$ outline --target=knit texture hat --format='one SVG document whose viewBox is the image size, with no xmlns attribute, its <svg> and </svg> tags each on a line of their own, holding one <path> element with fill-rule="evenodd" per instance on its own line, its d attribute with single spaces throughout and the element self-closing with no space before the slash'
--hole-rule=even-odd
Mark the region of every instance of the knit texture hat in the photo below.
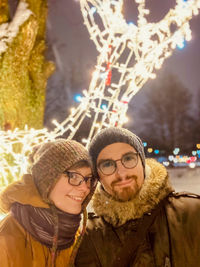
<svg viewBox="0 0 200 267">
<path fill-rule="evenodd" d="M 95 173 L 98 177 L 97 170 L 97 158 L 100 152 L 107 146 L 111 144 L 120 142 L 121 143 L 126 143 L 130 145 L 135 148 L 136 151 L 138 152 L 141 159 L 144 170 L 145 172 L 145 157 L 143 144 L 140 138 L 136 135 L 125 128 L 112 127 L 104 129 L 97 134 L 92 140 L 89 147 L 89 153 L 91 157 L 94 167 Z"/>
<path fill-rule="evenodd" d="M 88 161 L 89 165 L 91 165 L 89 156 L 87 151 L 83 145 L 73 140 L 57 139 L 57 140 L 39 145 L 34 147 L 32 154 L 30 154 L 29 158 L 32 164 L 29 168 L 34 180 L 34 182 L 42 198 L 45 202 L 49 203 L 48 195 L 51 190 L 55 184 L 58 178 L 64 171 L 72 166 L 79 161 L 84 160 Z"/>
</svg>

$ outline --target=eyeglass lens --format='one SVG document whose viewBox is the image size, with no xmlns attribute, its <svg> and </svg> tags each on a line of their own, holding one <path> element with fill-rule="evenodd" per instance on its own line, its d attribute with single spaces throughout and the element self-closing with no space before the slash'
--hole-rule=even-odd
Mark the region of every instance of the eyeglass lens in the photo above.
<svg viewBox="0 0 200 267">
<path fill-rule="evenodd" d="M 69 171 L 65 173 L 68 175 L 68 180 L 70 184 L 74 186 L 78 186 L 83 183 L 84 180 L 86 184 L 89 188 L 90 188 L 94 186 L 95 184 L 95 179 L 91 176 L 85 177 L 78 173 L 74 172 L 69 172 Z"/>
<path fill-rule="evenodd" d="M 116 170 L 117 166 L 116 162 L 119 161 L 121 161 L 122 165 L 126 168 L 130 169 L 135 167 L 137 165 L 138 157 L 138 153 L 130 152 L 128 153 L 123 155 L 121 159 L 117 160 L 113 160 L 109 159 L 101 162 L 100 163 L 98 166 L 98 167 L 102 173 L 106 175 L 110 175 L 114 173 Z"/>
</svg>

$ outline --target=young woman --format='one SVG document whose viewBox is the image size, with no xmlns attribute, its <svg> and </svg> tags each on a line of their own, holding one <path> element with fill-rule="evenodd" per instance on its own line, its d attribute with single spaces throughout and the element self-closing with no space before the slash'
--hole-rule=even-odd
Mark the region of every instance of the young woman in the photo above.
<svg viewBox="0 0 200 267">
<path fill-rule="evenodd" d="M 86 206 L 92 195 L 95 188 L 96 182 L 92 174 L 91 163 L 86 149 L 79 143 L 75 141 L 62 139 L 40 145 L 34 148 L 30 156 L 31 162 L 29 174 L 25 174 L 22 179 L 9 185 L 0 195 L 0 207 L 2 211 L 9 213 L 0 224 L 0 266 L 5 267 L 47 267 L 52 266 L 61 267 L 73 265 L 73 261 L 84 232 L 86 223 Z M 81 214 L 83 213 L 83 224 L 80 231 Z"/>
</svg>

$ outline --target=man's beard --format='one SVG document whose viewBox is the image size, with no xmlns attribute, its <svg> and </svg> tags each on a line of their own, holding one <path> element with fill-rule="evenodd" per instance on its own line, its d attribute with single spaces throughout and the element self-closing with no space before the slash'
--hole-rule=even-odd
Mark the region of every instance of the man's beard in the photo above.
<svg viewBox="0 0 200 267">
<path fill-rule="evenodd" d="M 133 186 L 132 184 L 126 187 L 116 189 L 116 184 L 122 181 L 120 178 L 117 180 L 113 181 L 111 185 L 114 198 L 117 200 L 125 202 L 130 200 L 137 196 L 141 188 L 139 187 L 138 182 L 137 176 L 133 175 L 134 176 L 128 176 L 127 175 L 126 180 L 135 180 L 135 184 Z"/>
</svg>

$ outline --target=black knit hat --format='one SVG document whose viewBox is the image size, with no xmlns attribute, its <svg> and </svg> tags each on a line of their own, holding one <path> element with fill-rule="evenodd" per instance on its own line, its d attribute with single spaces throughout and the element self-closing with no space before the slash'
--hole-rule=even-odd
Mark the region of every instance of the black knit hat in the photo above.
<svg viewBox="0 0 200 267">
<path fill-rule="evenodd" d="M 144 170 L 145 170 L 145 157 L 143 144 L 140 138 L 136 135 L 125 128 L 111 127 L 109 128 L 104 129 L 97 134 L 92 140 L 89 147 L 89 153 L 91 157 L 94 167 L 95 174 L 98 176 L 96 162 L 97 164 L 97 158 L 100 152 L 107 146 L 111 144 L 120 142 L 121 143 L 126 143 L 130 145 L 138 152 L 141 159 Z"/>
</svg>

